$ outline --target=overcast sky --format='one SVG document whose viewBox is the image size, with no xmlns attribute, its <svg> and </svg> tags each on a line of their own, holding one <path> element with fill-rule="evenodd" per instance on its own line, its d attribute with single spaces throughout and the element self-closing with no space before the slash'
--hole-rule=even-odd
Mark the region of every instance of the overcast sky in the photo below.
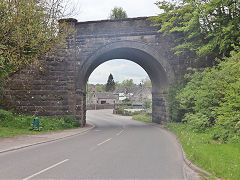
<svg viewBox="0 0 240 180">
<path fill-rule="evenodd" d="M 111 11 L 115 6 L 122 7 L 127 13 L 128 17 L 135 17 L 150 16 L 157 15 L 160 11 L 156 5 L 154 3 L 158 0 L 75 0 L 80 8 L 80 12 L 75 18 L 79 21 L 83 21 L 98 20 L 107 19 Z"/>
<path fill-rule="evenodd" d="M 79 21 L 88 21 L 97 20 L 108 19 L 109 15 L 111 11 L 114 7 L 122 7 L 127 13 L 128 17 L 132 18 L 133 17 L 153 16 L 158 14 L 161 12 L 154 3 L 158 0 L 75 0 L 80 8 L 80 13 L 74 17 Z M 91 75 L 89 79 L 89 83 L 106 83 L 108 77 L 110 73 L 112 73 L 115 81 L 121 82 L 126 79 L 133 79 L 135 83 L 139 84 L 141 80 L 146 78 L 148 76 L 144 70 L 138 65 L 130 61 L 122 60 L 112 60 L 107 62 L 106 62 L 97 67 Z"/>
</svg>

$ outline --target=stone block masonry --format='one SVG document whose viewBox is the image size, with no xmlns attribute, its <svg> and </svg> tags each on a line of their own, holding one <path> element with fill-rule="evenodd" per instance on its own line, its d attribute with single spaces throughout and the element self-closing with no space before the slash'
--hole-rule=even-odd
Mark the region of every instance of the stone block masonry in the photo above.
<svg viewBox="0 0 240 180">
<path fill-rule="evenodd" d="M 186 73 L 186 68 L 193 65 L 194 56 L 190 55 L 184 56 L 175 56 L 171 49 L 175 46 L 175 36 L 162 36 L 145 16 L 140 18 L 131 18 L 120 20 L 106 20 L 100 21 L 78 22 L 73 19 L 65 19 L 58 21 L 61 23 L 65 22 L 69 28 L 74 28 L 74 32 L 70 37 L 66 37 L 67 41 L 66 47 L 60 49 L 56 49 L 53 53 L 43 56 L 39 61 L 39 65 L 24 69 L 14 74 L 11 78 L 6 89 L 4 102 L 2 106 L 6 109 L 14 109 L 17 111 L 28 114 L 33 114 L 37 116 L 47 116 L 51 117 L 68 115 L 77 118 L 83 127 L 86 122 L 86 84 L 90 75 L 97 66 L 109 60 L 116 59 L 127 59 L 140 65 L 148 74 L 152 82 L 153 106 L 153 122 L 163 123 L 168 121 L 166 102 L 166 95 L 169 85 L 175 81 L 177 75 Z"/>
</svg>

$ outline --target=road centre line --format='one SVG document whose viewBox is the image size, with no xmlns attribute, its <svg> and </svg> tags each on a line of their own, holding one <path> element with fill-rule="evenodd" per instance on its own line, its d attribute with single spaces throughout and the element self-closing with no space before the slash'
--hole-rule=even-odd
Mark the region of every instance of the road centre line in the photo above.
<svg viewBox="0 0 240 180">
<path fill-rule="evenodd" d="M 120 132 L 116 134 L 118 136 L 124 132 L 124 130 L 121 130 Z"/>
<path fill-rule="evenodd" d="M 48 171 L 48 170 L 53 168 L 69 160 L 70 159 L 66 159 L 62 161 L 53 165 L 38 172 L 30 176 L 27 176 L 29 177 L 22 179 L 24 180 L 28 180 L 44 172 Z"/>
<path fill-rule="evenodd" d="M 108 139 L 96 145 L 98 145 L 99 146 L 113 139 L 111 138 Z"/>
</svg>

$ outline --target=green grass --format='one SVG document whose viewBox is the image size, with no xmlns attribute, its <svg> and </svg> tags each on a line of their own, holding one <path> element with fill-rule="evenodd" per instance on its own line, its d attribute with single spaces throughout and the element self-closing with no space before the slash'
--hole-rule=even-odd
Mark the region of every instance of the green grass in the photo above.
<svg viewBox="0 0 240 180">
<path fill-rule="evenodd" d="M 30 130 L 32 129 L 32 127 L 34 117 L 32 116 L 21 115 L 13 114 L 12 112 L 3 110 L 0 109 L 0 137 L 9 137 L 18 135 L 23 134 L 34 134 L 39 133 L 39 131 Z M 61 118 L 53 118 L 39 117 L 40 127 L 40 133 L 41 132 L 54 131 L 67 129 L 74 128 L 78 127 L 79 125 L 78 121 L 74 120 L 73 118 L 68 116 L 65 116 Z"/>
<path fill-rule="evenodd" d="M 219 142 L 212 140 L 211 135 L 211 129 L 207 132 L 202 133 L 196 132 L 189 128 L 187 124 L 173 123 L 169 123 L 165 127 L 175 133 L 178 137 L 180 142 L 181 143 L 186 154 L 188 159 L 192 162 L 216 176 L 221 178 L 228 179 L 240 179 L 240 144 L 235 144 L 231 143 L 225 144 L 220 144 Z"/>
<path fill-rule="evenodd" d="M 12 128 L 0 127 L 0 137 L 10 137 L 23 134 L 35 134 L 40 132 L 38 131 L 32 131 L 24 129 L 16 129 Z"/>
<path fill-rule="evenodd" d="M 212 140 L 212 128 L 205 132 L 197 132 L 193 130 L 187 124 L 177 123 L 170 123 L 164 126 L 177 135 L 180 142 L 188 159 L 195 164 L 203 169 L 220 178 L 236 180 L 240 180 L 240 143 L 235 143 L 221 144 L 220 142 Z M 144 114 L 134 115 L 132 119 L 146 122 L 151 122 L 152 118 Z"/>
<path fill-rule="evenodd" d="M 132 119 L 144 122 L 152 122 L 152 117 L 147 115 L 143 113 L 140 114 L 132 116 Z"/>
</svg>

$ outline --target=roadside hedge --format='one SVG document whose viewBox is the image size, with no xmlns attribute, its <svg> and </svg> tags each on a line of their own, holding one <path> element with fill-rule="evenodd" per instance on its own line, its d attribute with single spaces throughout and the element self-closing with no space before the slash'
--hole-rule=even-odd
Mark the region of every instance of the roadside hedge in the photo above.
<svg viewBox="0 0 240 180">
<path fill-rule="evenodd" d="M 204 131 L 209 128 L 212 128 L 212 139 L 219 140 L 222 142 L 240 142 L 240 51 L 235 51 L 230 58 L 226 58 L 217 65 L 216 66 L 207 68 L 201 72 L 192 69 L 192 73 L 185 75 L 184 79 L 170 88 L 168 96 L 170 117 L 173 122 L 184 122 L 189 123 L 190 126 L 197 131 Z"/>
</svg>

